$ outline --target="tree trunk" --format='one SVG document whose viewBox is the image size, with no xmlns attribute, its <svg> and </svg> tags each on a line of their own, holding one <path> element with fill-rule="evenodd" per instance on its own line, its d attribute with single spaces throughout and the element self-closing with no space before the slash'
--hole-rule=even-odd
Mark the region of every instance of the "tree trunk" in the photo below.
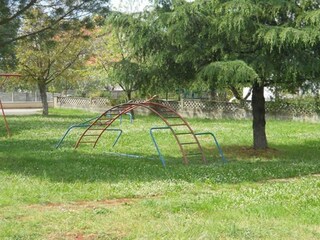
<svg viewBox="0 0 320 240">
<path fill-rule="evenodd" d="M 320 93 L 319 95 L 320 91 L 320 83 L 316 83 L 315 86 L 316 87 L 315 90 L 315 108 L 317 113 L 320 114 Z"/>
<path fill-rule="evenodd" d="M 252 103 L 253 125 L 253 145 L 254 149 L 264 149 L 268 148 L 268 147 L 265 128 L 266 124 L 265 115 L 265 104 L 264 91 L 264 87 L 262 83 L 261 87 L 258 83 L 253 84 L 252 95 Z"/>
<path fill-rule="evenodd" d="M 132 100 L 131 99 L 131 91 L 126 91 L 126 93 L 128 101 Z"/>
<path fill-rule="evenodd" d="M 47 92 L 46 94 L 47 90 L 47 87 L 45 83 L 43 82 L 39 82 L 38 85 L 38 89 L 39 87 L 40 94 L 42 105 L 43 110 L 42 113 L 43 116 L 48 116 L 49 111 L 48 110 L 48 109 Z"/>
</svg>

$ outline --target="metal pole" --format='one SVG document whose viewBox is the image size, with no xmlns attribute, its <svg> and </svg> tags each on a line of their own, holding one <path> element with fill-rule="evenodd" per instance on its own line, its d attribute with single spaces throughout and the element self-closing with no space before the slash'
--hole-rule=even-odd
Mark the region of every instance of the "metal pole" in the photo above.
<svg viewBox="0 0 320 240">
<path fill-rule="evenodd" d="M 150 129 L 150 134 L 153 142 L 155 146 L 158 153 L 158 154 L 164 168 L 166 166 L 164 157 L 163 156 L 161 153 L 160 149 L 153 134 L 153 130 L 159 130 L 170 129 L 170 127 L 154 127 Z"/>
<path fill-rule="evenodd" d="M 198 136 L 203 135 L 210 135 L 212 136 L 217 147 L 220 155 L 222 159 L 223 163 L 227 163 L 227 161 L 224 156 L 223 152 L 215 136 L 212 132 L 204 132 L 202 133 L 196 133 L 194 134 Z"/>
<path fill-rule="evenodd" d="M 0 104 L 2 112 L 3 117 L 5 124 L 5 125 L 7 132 L 8 137 L 10 137 L 11 136 L 10 131 L 10 129 L 7 121 L 6 118 L 5 114 L 1 100 L 0 99 Z"/>
</svg>

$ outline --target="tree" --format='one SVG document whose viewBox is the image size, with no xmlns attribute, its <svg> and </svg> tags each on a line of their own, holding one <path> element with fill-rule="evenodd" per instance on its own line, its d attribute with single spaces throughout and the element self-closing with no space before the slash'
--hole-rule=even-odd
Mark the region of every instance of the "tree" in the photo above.
<svg viewBox="0 0 320 240">
<path fill-rule="evenodd" d="M 5 45 L 1 44 L 1 41 L 2 43 L 4 37 L 11 38 L 11 39 L 16 37 L 19 25 L 19 21 L 16 19 L 9 22 L 5 25 L 1 25 L 2 20 L 0 20 L 0 67 L 1 70 L 5 70 L 9 67 L 10 67 L 14 66 L 15 62 L 14 49 L 12 45 Z M 10 9 L 8 5 L 8 1 L 6 0 L 0 0 L 0 19 L 7 18 L 10 16 Z"/>
<path fill-rule="evenodd" d="M 141 54 L 160 72 L 165 68 L 168 79 L 165 83 L 172 81 L 182 84 L 193 83 L 196 77 L 208 82 L 211 87 L 229 87 L 234 90 L 237 85 L 252 86 L 253 144 L 254 149 L 264 149 L 268 147 L 266 130 L 264 87 L 269 86 L 285 89 L 293 89 L 300 85 L 307 80 L 312 81 L 319 81 L 319 31 L 320 7 L 318 1 L 306 0 L 295 1 L 271 0 L 267 1 L 257 0 L 214 0 L 210 1 L 200 0 L 191 2 L 181 1 L 175 1 L 173 5 L 164 9 L 159 6 L 153 11 L 146 13 L 139 18 L 128 18 L 116 22 L 127 29 L 131 33 L 130 37 L 131 47 L 135 50 L 135 54 Z"/>
<path fill-rule="evenodd" d="M 146 79 L 146 71 L 142 59 L 136 55 L 132 55 L 131 49 L 128 45 L 127 35 L 123 32 L 116 28 L 111 28 L 108 22 L 104 28 L 96 35 L 100 35 L 94 41 L 94 55 L 97 60 L 96 63 L 103 69 L 107 79 L 106 83 L 114 86 L 119 85 L 123 90 L 126 93 L 127 101 L 131 101 L 133 92 L 140 90 L 142 85 Z"/>
<path fill-rule="evenodd" d="M 60 78 L 67 77 L 68 70 L 76 64 L 83 62 L 85 60 L 85 56 L 88 47 L 84 38 L 86 35 L 86 31 L 79 32 L 74 30 L 62 31 L 59 29 L 53 29 L 34 35 L 33 35 L 20 41 L 17 50 L 17 56 L 19 60 L 19 68 L 20 72 L 23 76 L 23 79 L 32 83 L 36 84 L 39 90 L 43 108 L 43 115 L 48 115 L 48 110 L 47 93 L 48 85 Z M 50 19 L 47 14 L 38 9 L 33 9 L 32 14 L 38 18 L 37 22 L 41 22 L 45 25 Z M 32 19 L 29 21 L 25 21 L 21 31 L 28 32 L 32 32 L 34 27 L 34 23 Z"/>
<path fill-rule="evenodd" d="M 108 12 L 108 8 L 107 1 L 101 0 L 80 1 L 76 0 L 1 0 L 0 14 L 0 29 L 16 29 L 22 21 L 33 19 L 35 27 L 29 32 L 20 32 L 18 35 L 17 31 L 5 31 L 0 36 L 0 48 L 3 48 L 12 43 L 18 40 L 47 31 L 65 19 L 81 19 L 84 26 L 86 24 L 91 25 L 91 16 L 94 14 L 99 14 L 103 15 Z M 40 9 L 50 14 L 50 21 L 43 23 L 37 23 L 35 14 L 34 16 L 30 10 L 35 8 Z"/>
<path fill-rule="evenodd" d="M 65 28 L 92 27 L 92 16 L 95 15 L 105 16 L 108 11 L 108 1 L 104 0 L 87 0 L 83 1 L 73 0 L 0 0 L 0 70 L 3 71 L 14 70 L 16 65 L 15 48 L 15 42 L 47 31 L 57 27 L 57 25 L 64 25 Z M 36 17 L 31 10 L 36 8 L 40 9 L 44 12 L 48 13 L 49 21 L 43 22 L 38 22 Z M 33 21 L 33 28 L 28 32 L 19 31 L 21 24 L 25 21 Z M 79 19 L 79 23 L 75 25 L 70 25 L 71 20 Z M 64 24 L 60 24 L 63 20 Z"/>
</svg>

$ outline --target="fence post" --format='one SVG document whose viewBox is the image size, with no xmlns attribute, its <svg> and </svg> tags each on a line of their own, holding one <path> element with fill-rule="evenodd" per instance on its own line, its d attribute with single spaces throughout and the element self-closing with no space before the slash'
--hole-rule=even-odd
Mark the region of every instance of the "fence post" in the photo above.
<svg viewBox="0 0 320 240">
<path fill-rule="evenodd" d="M 54 96 L 53 101 L 53 108 L 57 108 L 58 106 L 58 97 L 56 96 Z"/>
<path fill-rule="evenodd" d="M 180 103 L 180 109 L 183 109 L 184 107 L 184 100 L 181 96 Z"/>
</svg>

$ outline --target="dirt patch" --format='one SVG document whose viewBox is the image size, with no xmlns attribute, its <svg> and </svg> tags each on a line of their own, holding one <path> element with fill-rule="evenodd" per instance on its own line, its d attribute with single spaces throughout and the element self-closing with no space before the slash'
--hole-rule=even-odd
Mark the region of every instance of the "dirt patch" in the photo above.
<svg viewBox="0 0 320 240">
<path fill-rule="evenodd" d="M 226 154 L 227 152 L 228 157 L 239 159 L 257 158 L 266 159 L 271 159 L 280 156 L 282 153 L 278 150 L 273 148 L 269 148 L 262 150 L 258 150 L 251 148 L 253 147 L 241 146 L 227 146 L 223 149 Z"/>
<path fill-rule="evenodd" d="M 31 208 L 46 209 L 54 209 L 56 208 L 65 210 L 69 210 L 82 208 L 86 208 L 93 209 L 99 207 L 108 206 L 112 206 L 127 205 L 132 204 L 138 201 L 140 199 L 136 198 L 123 198 L 119 199 L 115 199 L 96 201 L 80 201 L 69 203 L 57 203 L 37 204 L 32 205 L 28 206 Z"/>
<path fill-rule="evenodd" d="M 97 235 L 93 234 L 89 234 L 87 235 L 79 233 L 80 234 L 68 234 L 66 235 L 67 239 L 82 240 L 92 240 L 97 239 Z"/>
<path fill-rule="evenodd" d="M 56 240 L 60 239 L 71 240 L 90 240 L 101 239 L 98 234 L 94 234 L 74 233 L 65 233 L 67 234 L 63 234 L 55 235 L 57 234 L 52 234 L 46 238 L 49 240 Z"/>
</svg>

